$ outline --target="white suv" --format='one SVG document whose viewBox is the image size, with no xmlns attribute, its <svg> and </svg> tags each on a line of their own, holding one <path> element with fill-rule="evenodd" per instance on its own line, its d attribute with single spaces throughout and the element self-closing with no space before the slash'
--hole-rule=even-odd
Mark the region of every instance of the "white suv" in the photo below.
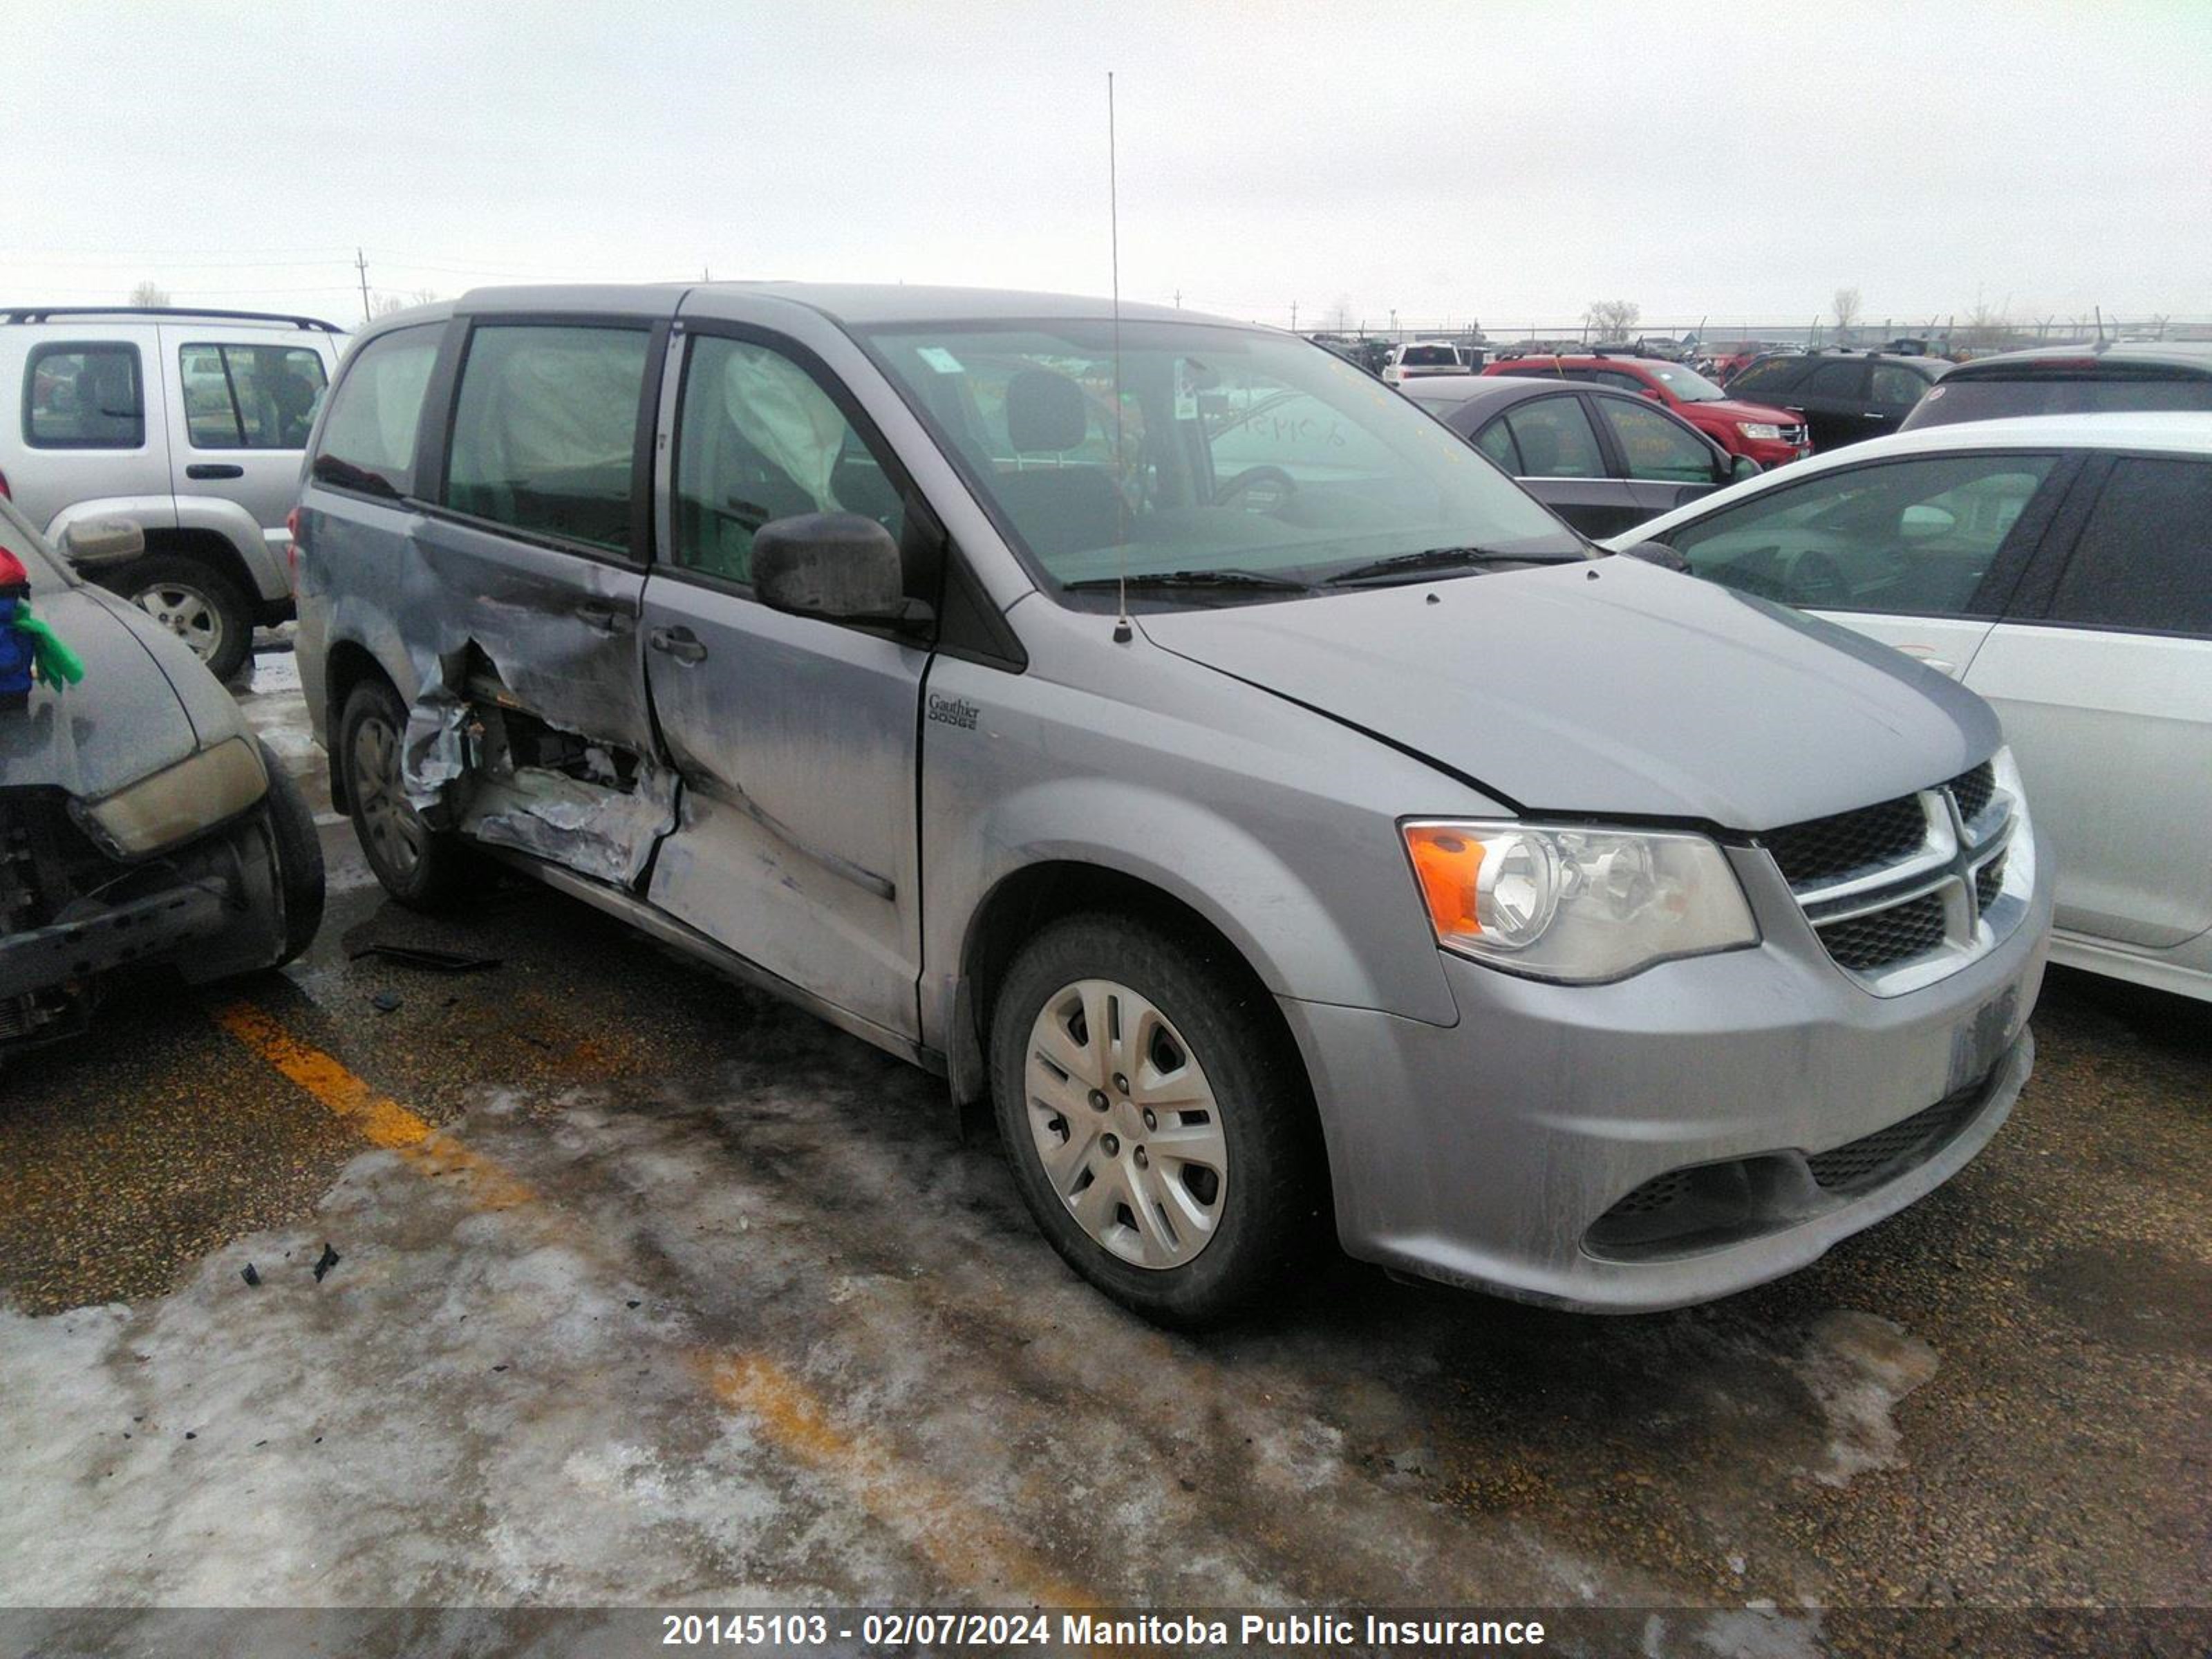
<svg viewBox="0 0 2212 1659">
<path fill-rule="evenodd" d="M 1392 348 L 1380 376 L 1386 385 L 1400 386 L 1407 379 L 1441 374 L 1466 374 L 1475 371 L 1463 349 L 1446 342 L 1419 341 L 1401 343 Z"/>
<path fill-rule="evenodd" d="M 247 658 L 252 629 L 292 615 L 285 517 L 297 498 L 303 444 L 346 338 L 334 325 L 303 317 L 220 311 L 43 307 L 0 311 L 0 392 L 15 404 L 15 419 L 0 418 L 0 489 L 57 545 L 73 522 L 94 517 L 128 517 L 145 531 L 144 555 L 85 574 L 136 602 L 187 641 L 219 678 L 229 678 Z"/>
</svg>

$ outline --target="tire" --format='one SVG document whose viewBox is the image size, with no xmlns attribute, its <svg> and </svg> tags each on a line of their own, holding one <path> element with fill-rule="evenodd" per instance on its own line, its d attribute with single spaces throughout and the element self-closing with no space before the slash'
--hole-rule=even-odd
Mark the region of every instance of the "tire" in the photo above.
<svg viewBox="0 0 2212 1659">
<path fill-rule="evenodd" d="M 455 833 L 430 829 L 405 799 L 399 780 L 400 748 L 406 726 L 405 708 L 395 690 L 381 678 L 369 678 L 352 690 L 341 715 L 336 763 L 341 768 L 355 833 L 373 872 L 391 896 L 411 908 L 434 913 L 451 907 L 469 873 L 469 850 Z"/>
<path fill-rule="evenodd" d="M 324 915 L 325 897 L 325 865 L 313 815 L 297 784 L 265 744 L 256 741 L 270 777 L 269 820 L 276 848 L 285 927 L 284 951 L 274 966 L 282 967 L 302 953 L 315 937 Z"/>
<path fill-rule="evenodd" d="M 156 555 L 137 561 L 111 580 L 113 589 L 184 640 L 220 681 L 228 683 L 246 663 L 252 647 L 253 613 L 244 593 L 227 575 L 197 559 L 179 555 Z"/>
<path fill-rule="evenodd" d="M 1018 1188 L 1041 1231 L 1075 1270 L 1110 1297 L 1152 1322 L 1190 1329 L 1249 1314 L 1334 1231 L 1324 1209 L 1318 1130 L 1301 1066 L 1250 972 L 1222 946 L 1127 917 L 1096 914 L 1071 916 L 1048 927 L 1020 951 L 1006 975 L 993 1012 L 991 1048 L 995 1116 Z M 1103 1048 L 1091 1047 L 1093 1021 L 1103 1013 L 1110 1028 Z M 1048 1168 L 1047 1146 L 1068 1150 Z M 1115 1042 L 1110 1009 L 1124 1019 Z"/>
</svg>

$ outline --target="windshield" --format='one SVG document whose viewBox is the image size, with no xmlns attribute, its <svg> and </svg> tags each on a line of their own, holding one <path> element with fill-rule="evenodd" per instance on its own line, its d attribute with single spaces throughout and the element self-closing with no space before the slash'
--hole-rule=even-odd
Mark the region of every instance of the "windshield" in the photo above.
<svg viewBox="0 0 2212 1659">
<path fill-rule="evenodd" d="M 38 532 L 7 498 L 0 497 L 0 547 L 15 556 L 25 568 L 33 598 L 74 585 L 74 576 L 52 552 Z"/>
<path fill-rule="evenodd" d="M 1645 373 L 1665 386 L 1676 398 L 1684 402 L 1705 402 L 1723 399 L 1728 395 L 1720 386 L 1693 370 L 1680 365 L 1648 361 L 1641 365 Z"/>
<path fill-rule="evenodd" d="M 1442 425 L 1387 387 L 1326 351 L 1292 337 L 1202 324 L 1123 322 L 1117 380 L 1112 325 L 1103 319 L 885 327 L 866 336 L 883 363 L 1036 569 L 1059 586 L 1115 578 L 1229 570 L 1310 585 L 1386 557 L 1449 547 L 1534 559 L 1589 557 L 1588 545 Z M 1207 589 L 1203 602 L 1282 593 L 1265 583 Z"/>
</svg>

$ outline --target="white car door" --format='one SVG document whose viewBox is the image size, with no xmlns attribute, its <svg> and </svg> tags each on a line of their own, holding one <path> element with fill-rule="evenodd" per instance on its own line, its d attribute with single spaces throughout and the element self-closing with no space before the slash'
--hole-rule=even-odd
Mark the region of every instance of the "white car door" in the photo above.
<svg viewBox="0 0 2212 1659">
<path fill-rule="evenodd" d="M 2078 536 L 2034 572 L 1973 659 L 1965 682 L 1996 706 L 2020 767 L 2040 841 L 2054 851 L 2058 872 L 2057 926 L 2069 932 L 2152 950 L 2172 948 L 2212 929 L 2212 459 L 2124 456 L 2097 462 L 2082 483 L 2095 497 Z"/>
</svg>

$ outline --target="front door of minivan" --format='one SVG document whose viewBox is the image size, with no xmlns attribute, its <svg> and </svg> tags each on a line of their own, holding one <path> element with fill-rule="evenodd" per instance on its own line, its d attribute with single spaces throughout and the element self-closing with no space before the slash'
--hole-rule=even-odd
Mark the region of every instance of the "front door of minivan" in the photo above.
<svg viewBox="0 0 2212 1659">
<path fill-rule="evenodd" d="M 457 391 L 448 366 L 428 393 L 434 408 L 449 398 L 453 414 L 438 477 L 425 483 L 435 502 L 416 532 L 427 592 L 410 593 L 405 574 L 394 571 L 393 607 L 421 621 L 408 646 L 429 679 L 428 658 L 447 692 L 535 718 L 553 732 L 600 746 L 609 790 L 651 775 L 656 748 L 639 658 L 638 627 L 651 532 L 649 452 L 658 365 L 667 325 L 641 320 L 477 319 L 460 348 Z M 649 843 L 626 857 L 553 832 L 587 808 L 592 797 L 562 784 L 563 795 L 544 812 L 544 835 L 491 836 L 618 882 L 644 866 Z"/>
<path fill-rule="evenodd" d="M 862 513 L 907 542 L 905 496 L 883 464 L 886 448 L 829 372 L 799 347 L 754 331 L 693 334 L 686 362 L 669 363 L 665 401 L 676 410 L 660 490 L 665 529 L 644 604 L 647 673 L 663 738 L 685 784 L 681 822 L 657 858 L 647 896 L 662 909 L 822 1000 L 891 1033 L 916 1036 L 921 924 L 915 777 L 918 701 L 929 651 L 884 633 L 775 611 L 754 597 L 750 565 L 753 533 L 768 520 L 815 512 Z"/>
</svg>

